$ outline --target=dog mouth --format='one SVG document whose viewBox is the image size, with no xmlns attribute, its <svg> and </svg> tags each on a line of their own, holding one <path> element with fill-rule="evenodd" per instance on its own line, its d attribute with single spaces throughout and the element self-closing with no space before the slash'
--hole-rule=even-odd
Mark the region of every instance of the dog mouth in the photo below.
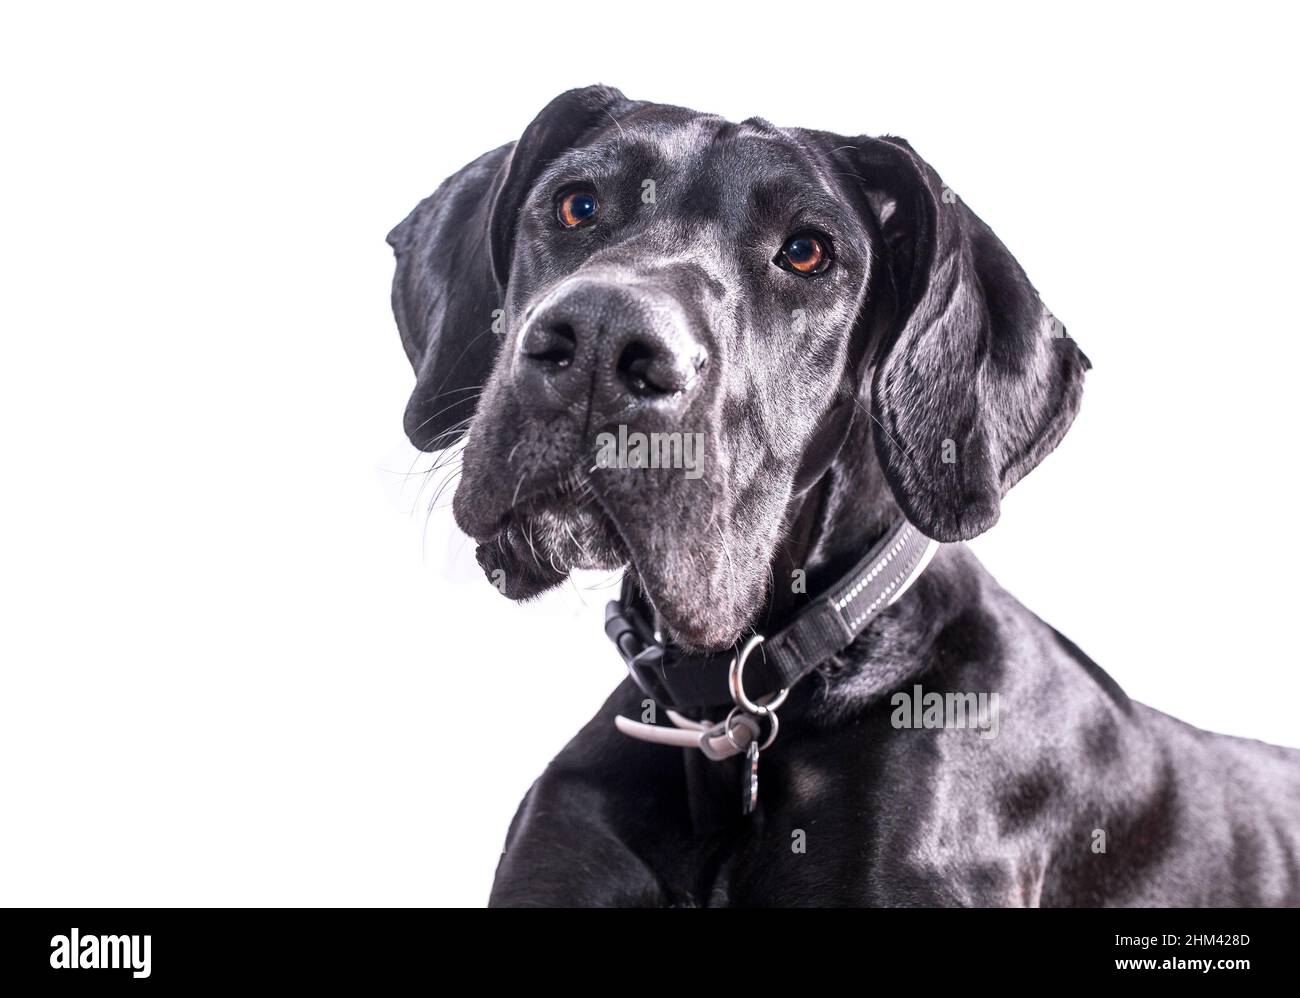
<svg viewBox="0 0 1300 998">
<path fill-rule="evenodd" d="M 505 595 L 513 599 L 529 599 L 561 583 L 574 569 L 619 570 L 630 561 L 627 547 L 614 524 L 602 508 L 588 478 L 576 471 L 564 474 L 550 484 L 517 498 L 499 521 L 494 535 L 479 540 L 476 556 L 488 579 Z"/>
</svg>

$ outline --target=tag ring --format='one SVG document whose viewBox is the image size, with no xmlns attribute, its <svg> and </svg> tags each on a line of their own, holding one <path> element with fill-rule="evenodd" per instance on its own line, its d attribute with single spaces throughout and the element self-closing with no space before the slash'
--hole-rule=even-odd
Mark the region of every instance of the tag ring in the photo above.
<svg viewBox="0 0 1300 998">
<path fill-rule="evenodd" d="M 734 703 L 749 713 L 759 715 L 765 715 L 781 706 L 788 695 L 788 688 L 781 689 L 764 705 L 751 700 L 745 692 L 743 684 L 743 676 L 745 663 L 753 650 L 765 641 L 763 634 L 753 634 L 738 653 L 734 656 L 730 667 L 728 679 L 729 689 Z"/>
<path fill-rule="evenodd" d="M 750 732 L 750 742 L 755 741 L 760 733 L 758 724 L 750 715 L 740 715 L 733 725 L 730 713 L 724 720 L 700 731 L 698 737 L 698 746 L 702 753 L 711 761 L 718 762 L 730 757 L 732 753 L 722 750 L 716 750 L 711 747 L 710 740 L 725 736 L 728 742 L 739 752 L 744 752 L 744 747 L 739 744 L 732 733 L 734 728 L 743 727 Z"/>
<path fill-rule="evenodd" d="M 779 719 L 775 712 L 769 710 L 766 716 L 770 723 L 770 728 L 768 736 L 759 746 L 759 751 L 765 751 L 774 743 L 779 731 Z M 738 724 L 753 716 L 739 713 L 745 709 L 738 704 L 730 712 L 724 722 L 724 727 L 728 738 L 739 750 L 744 751 L 731 737 L 730 730 L 733 717 L 737 718 Z M 755 733 L 751 740 L 756 743 L 759 734 Z"/>
</svg>

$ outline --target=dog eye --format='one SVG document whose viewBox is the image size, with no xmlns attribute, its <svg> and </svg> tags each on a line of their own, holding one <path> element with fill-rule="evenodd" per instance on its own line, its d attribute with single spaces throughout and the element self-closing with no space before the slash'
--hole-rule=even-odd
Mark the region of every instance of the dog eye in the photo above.
<svg viewBox="0 0 1300 998">
<path fill-rule="evenodd" d="M 557 216 L 561 224 L 566 228 L 574 228 L 594 220 L 598 210 L 598 201 L 590 190 L 581 189 L 568 192 L 557 199 Z"/>
<path fill-rule="evenodd" d="M 774 262 L 788 271 L 805 276 L 813 276 L 824 272 L 831 264 L 831 254 L 826 242 L 823 238 L 811 233 L 801 233 L 790 237 L 782 247 Z"/>
</svg>

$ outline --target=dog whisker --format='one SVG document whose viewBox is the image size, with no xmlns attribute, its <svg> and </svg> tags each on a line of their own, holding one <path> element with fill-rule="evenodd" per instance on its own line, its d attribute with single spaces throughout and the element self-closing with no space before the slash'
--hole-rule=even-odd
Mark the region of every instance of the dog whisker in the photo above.
<svg viewBox="0 0 1300 998">
<path fill-rule="evenodd" d="M 450 403 L 424 419 L 416 426 L 417 431 L 425 426 L 434 421 L 444 413 L 449 411 L 459 405 L 465 404 L 468 401 L 477 401 L 478 395 L 476 393 L 472 399 L 459 399 Z M 481 393 L 480 388 L 470 388 L 457 391 L 476 392 Z M 440 438 L 445 435 L 447 431 L 437 436 L 435 440 Z M 443 394 L 454 394 L 454 391 L 449 391 Z M 436 396 L 440 398 L 444 396 Z"/>
</svg>

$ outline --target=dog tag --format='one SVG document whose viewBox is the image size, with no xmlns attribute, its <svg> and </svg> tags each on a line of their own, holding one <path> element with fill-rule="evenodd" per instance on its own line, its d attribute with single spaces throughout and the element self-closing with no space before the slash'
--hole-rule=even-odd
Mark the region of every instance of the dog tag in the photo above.
<svg viewBox="0 0 1300 998">
<path fill-rule="evenodd" d="M 759 750 L 757 738 L 753 738 L 749 743 L 746 749 L 742 769 L 742 815 L 749 816 L 755 811 L 758 795 L 758 776 Z"/>
</svg>

